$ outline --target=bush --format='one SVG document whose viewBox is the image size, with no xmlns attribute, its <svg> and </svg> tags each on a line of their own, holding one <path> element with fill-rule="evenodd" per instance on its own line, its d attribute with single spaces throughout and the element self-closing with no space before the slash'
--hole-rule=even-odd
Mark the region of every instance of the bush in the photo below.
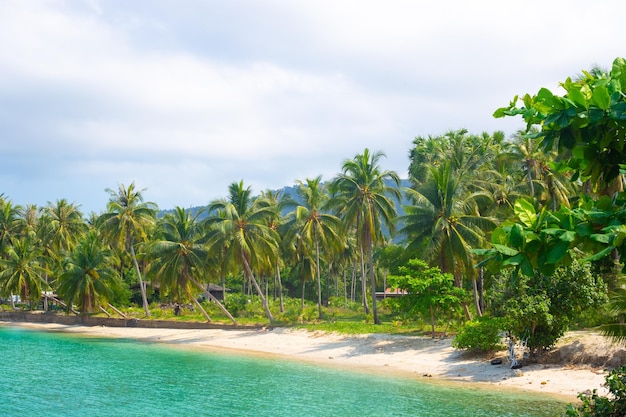
<svg viewBox="0 0 626 417">
<path fill-rule="evenodd" d="M 494 315 L 506 317 L 510 326 L 506 329 L 519 339 L 525 341 L 532 355 L 539 354 L 553 346 L 556 342 L 568 329 L 571 323 L 575 323 L 586 315 L 590 315 L 600 310 L 608 302 L 607 287 L 601 278 L 591 273 L 589 264 L 572 261 L 570 266 L 557 268 L 552 275 L 548 276 L 538 273 L 532 276 L 527 276 L 504 270 L 494 280 L 491 293 L 491 302 Z"/>
<path fill-rule="evenodd" d="M 476 320 L 466 322 L 456 335 L 452 342 L 452 346 L 459 349 L 490 351 L 503 349 L 501 333 L 505 326 L 505 319 L 497 317 L 481 317 Z"/>
<path fill-rule="evenodd" d="M 591 395 L 580 394 L 579 399 L 583 402 L 575 408 L 572 404 L 566 414 L 569 417 L 609 417 L 626 416 L 626 366 L 622 366 L 621 368 L 611 371 L 605 380 L 610 393 L 608 397 L 599 396 L 595 389 Z"/>
</svg>

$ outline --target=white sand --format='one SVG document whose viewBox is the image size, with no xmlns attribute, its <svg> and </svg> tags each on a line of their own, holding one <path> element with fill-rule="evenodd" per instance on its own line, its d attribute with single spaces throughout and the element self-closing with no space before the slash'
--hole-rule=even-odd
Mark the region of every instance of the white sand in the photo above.
<svg viewBox="0 0 626 417">
<path fill-rule="evenodd" d="M 452 348 L 450 339 L 435 340 L 425 337 L 382 335 L 346 336 L 330 333 L 278 328 L 271 330 L 193 330 L 68 326 L 52 324 L 15 323 L 21 327 L 31 327 L 52 331 L 60 331 L 101 337 L 130 338 L 145 342 L 170 344 L 179 347 L 211 351 L 234 350 L 244 353 L 277 356 L 335 367 L 342 367 L 369 372 L 402 375 L 417 379 L 433 381 L 442 380 L 475 383 L 491 388 L 524 390 L 552 395 L 568 401 L 576 401 L 576 394 L 594 389 L 605 392 L 602 386 L 606 372 L 601 369 L 556 365 L 528 365 L 519 370 L 511 370 L 505 360 L 502 365 L 491 365 L 489 357 L 476 357 Z"/>
</svg>

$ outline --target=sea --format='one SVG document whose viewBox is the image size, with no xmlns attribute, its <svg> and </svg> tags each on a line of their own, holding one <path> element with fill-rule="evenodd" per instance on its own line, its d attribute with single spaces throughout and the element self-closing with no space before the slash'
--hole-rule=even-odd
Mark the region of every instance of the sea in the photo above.
<svg viewBox="0 0 626 417">
<path fill-rule="evenodd" d="M 72 334 L 49 332 L 11 326 L 0 326 L 0 416 L 268 416 L 274 417 L 327 416 L 375 416 L 516 417 L 563 416 L 567 404 L 552 397 L 532 393 L 491 390 L 460 384 L 427 383 L 411 379 L 340 370 L 291 361 L 181 349 L 166 345 L 133 340 L 90 337 Z"/>
</svg>

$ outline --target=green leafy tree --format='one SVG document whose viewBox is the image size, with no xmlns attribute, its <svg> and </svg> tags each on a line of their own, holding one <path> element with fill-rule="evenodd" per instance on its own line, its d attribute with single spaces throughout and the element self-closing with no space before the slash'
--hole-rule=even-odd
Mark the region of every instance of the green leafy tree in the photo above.
<svg viewBox="0 0 626 417">
<path fill-rule="evenodd" d="M 570 324 L 579 318 L 586 312 L 599 308 L 608 302 L 607 287 L 602 279 L 592 274 L 589 263 L 581 263 L 575 260 L 567 267 L 558 267 L 550 276 L 537 272 L 532 275 L 519 274 L 512 270 L 501 273 L 493 286 L 491 301 L 494 315 L 506 318 L 506 322 L 509 327 L 505 329 L 521 340 L 525 340 L 532 353 L 539 354 L 545 349 L 551 347 L 568 329 Z"/>
<path fill-rule="evenodd" d="M 85 320 L 89 313 L 107 304 L 114 296 L 115 290 L 122 284 L 117 271 L 111 265 L 109 261 L 110 251 L 102 242 L 102 237 L 94 230 L 83 237 L 72 252 L 66 262 L 63 272 L 60 277 L 58 290 L 59 294 L 67 303 L 70 308 L 75 303 L 78 307 L 82 316 Z"/>
<path fill-rule="evenodd" d="M 563 96 L 556 95 L 546 88 L 541 88 L 536 95 L 525 94 L 520 101 L 517 95 L 507 107 L 500 108 L 494 113 L 494 117 L 516 116 L 521 115 L 526 123 L 530 138 L 539 140 L 541 146 L 547 153 L 556 149 L 563 156 L 564 162 L 574 173 L 574 180 L 580 179 L 588 184 L 592 191 L 600 195 L 609 195 L 624 189 L 620 176 L 621 167 L 626 159 L 626 150 L 623 144 L 623 139 L 626 129 L 626 59 L 617 57 L 614 61 L 610 72 L 601 71 L 583 72 L 583 76 L 573 80 L 569 78 L 559 85 L 566 91 Z M 540 128 L 537 133 L 530 132 L 533 127 Z"/>
<path fill-rule="evenodd" d="M 363 259 L 367 260 L 370 282 L 374 323 L 380 324 L 376 303 L 376 279 L 373 261 L 373 249 L 378 244 L 384 242 L 382 230 L 383 223 L 393 233 L 395 226 L 394 222 L 397 215 L 396 209 L 393 199 L 400 200 L 399 177 L 394 171 L 382 170 L 379 165 L 380 159 L 385 156 L 381 151 L 372 153 L 366 148 L 363 153 L 356 155 L 353 159 L 344 161 L 341 173 L 333 181 L 331 185 L 332 198 L 329 205 L 335 209 L 347 228 L 354 227 Z"/>
<path fill-rule="evenodd" d="M 452 275 L 442 273 L 440 269 L 435 267 L 429 267 L 427 263 L 418 259 L 412 259 L 404 266 L 400 266 L 398 275 L 390 275 L 388 279 L 391 287 L 406 291 L 407 294 L 397 298 L 392 304 L 400 311 L 419 315 L 430 321 L 432 335 L 435 339 L 435 332 L 436 316 L 441 315 L 450 320 L 459 310 L 465 294 L 463 290 L 454 286 L 454 279 Z"/>
<path fill-rule="evenodd" d="M 236 325 L 235 320 L 225 307 L 212 295 L 200 281 L 209 274 L 209 254 L 205 244 L 206 236 L 201 224 L 198 220 L 201 210 L 192 216 L 188 211 L 177 206 L 173 213 L 165 215 L 159 222 L 156 233 L 156 239 L 149 244 L 149 256 L 151 260 L 150 269 L 155 275 L 155 279 L 160 282 L 162 291 L 167 291 L 178 301 L 191 301 L 201 310 L 208 322 L 212 321 L 210 317 L 194 295 L 194 290 L 204 292 L 210 300 L 217 304 L 227 317 Z"/>
<path fill-rule="evenodd" d="M 121 184 L 117 191 L 106 189 L 110 196 L 106 212 L 101 215 L 98 222 L 105 235 L 109 237 L 113 244 L 119 243 L 130 252 L 131 256 L 139 281 L 144 311 L 146 316 L 150 315 L 149 307 L 146 292 L 146 288 L 136 254 L 135 247 L 138 242 L 144 242 L 147 238 L 147 230 L 154 225 L 157 207 L 152 203 L 143 201 L 143 190 L 136 190 L 134 182 L 127 187 Z"/>
<path fill-rule="evenodd" d="M 518 199 L 514 206 L 515 218 L 510 221 L 504 223 L 493 232 L 491 238 L 491 249 L 474 249 L 474 253 L 487 257 L 480 265 L 486 264 L 495 272 L 504 267 L 512 267 L 531 277 L 537 271 L 550 276 L 559 264 L 568 264 L 571 260 L 570 251 L 577 243 L 577 232 L 591 234 L 583 228 L 584 224 L 581 219 L 576 217 L 576 213 L 562 206 L 558 212 L 552 212 L 544 208 L 537 212 L 532 203 L 525 199 Z"/>
</svg>

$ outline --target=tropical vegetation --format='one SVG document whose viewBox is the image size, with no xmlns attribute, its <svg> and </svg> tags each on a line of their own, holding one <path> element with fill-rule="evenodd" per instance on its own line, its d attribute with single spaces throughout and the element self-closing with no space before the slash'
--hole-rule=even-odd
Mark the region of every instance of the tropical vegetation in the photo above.
<svg viewBox="0 0 626 417">
<path fill-rule="evenodd" d="M 174 309 L 184 317 L 216 322 L 273 324 L 324 323 L 341 328 L 341 319 L 388 328 L 428 329 L 433 336 L 449 329 L 462 336 L 456 346 L 467 348 L 497 346 L 502 333 L 524 341 L 536 355 L 548 348 L 570 327 L 601 325 L 606 334 L 625 341 L 622 259 L 626 252 L 626 196 L 624 192 L 626 112 L 626 61 L 618 57 L 609 71 L 595 69 L 562 83 L 562 97 L 543 88 L 535 95 L 526 95 L 495 111 L 495 117 L 522 116 L 527 128 L 507 138 L 503 132 L 473 134 L 464 129 L 414 139 L 408 154 L 408 179 L 402 181 L 396 172 L 384 169 L 384 152 L 366 149 L 343 162 L 334 178 L 306 178 L 282 190 L 252 190 L 242 179 L 229 185 L 226 196 L 196 208 L 161 210 L 133 183 L 105 190 L 110 199 L 101 213 L 82 214 L 78 204 L 60 200 L 42 207 L 16 204 L 8 196 L 0 195 L 0 297 L 8 308 L 65 309 L 86 317 L 113 312 L 137 318 L 161 318 Z M 492 335 L 482 345 L 477 334 Z"/>
</svg>

